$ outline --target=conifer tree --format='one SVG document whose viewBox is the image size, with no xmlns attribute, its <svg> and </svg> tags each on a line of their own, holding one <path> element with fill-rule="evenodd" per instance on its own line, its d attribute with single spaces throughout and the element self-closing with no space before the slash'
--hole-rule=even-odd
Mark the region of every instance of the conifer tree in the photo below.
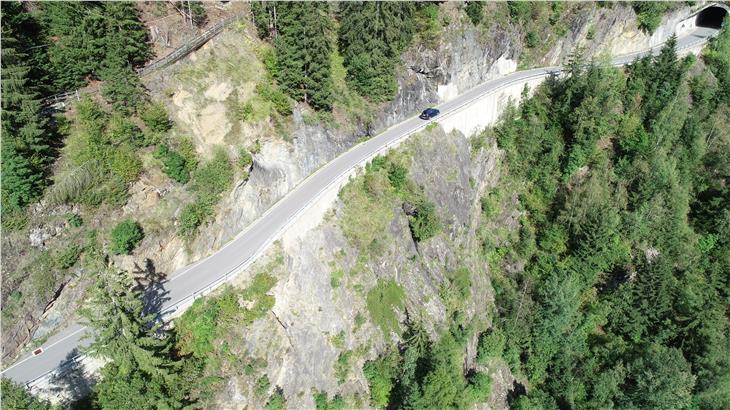
<svg viewBox="0 0 730 410">
<path fill-rule="evenodd" d="M 332 20 L 329 14 L 329 4 L 324 2 L 303 3 L 299 2 L 283 2 L 278 5 L 277 10 L 278 15 L 277 22 L 278 36 L 275 43 L 278 63 L 280 68 L 278 80 L 284 89 L 292 98 L 309 104 L 317 110 L 330 110 L 332 106 L 332 96 L 331 57 L 332 47 L 330 31 L 332 24 Z"/>
<path fill-rule="evenodd" d="M 146 313 L 140 291 L 133 286 L 133 282 L 126 272 L 118 272 L 108 269 L 101 273 L 92 291 L 89 304 L 81 311 L 93 332 L 94 340 L 89 347 L 88 354 L 111 360 L 101 371 L 102 379 L 94 388 L 97 403 L 103 408 L 180 408 L 186 403 L 185 389 L 181 388 L 179 371 L 181 366 L 180 362 L 173 360 L 170 351 L 172 345 L 171 338 L 159 334 L 159 327 L 154 314 Z"/>
<path fill-rule="evenodd" d="M 397 90 L 397 84 L 395 76 L 395 68 L 401 52 L 410 42 L 415 29 L 412 18 L 414 10 L 413 4 L 405 2 L 347 2 L 340 5 L 339 49 L 344 59 L 344 63 L 347 70 L 347 80 L 360 94 L 375 101 L 382 101 L 391 98 Z"/>
<path fill-rule="evenodd" d="M 84 84 L 86 76 L 96 71 L 104 58 L 104 18 L 98 11 L 90 13 L 95 7 L 89 3 L 83 2 L 48 2 L 41 4 L 40 17 L 45 29 L 48 45 L 49 71 L 53 80 L 54 91 L 60 91 L 78 88 Z"/>
<path fill-rule="evenodd" d="M 262 1 L 251 1 L 251 8 L 253 19 L 259 38 L 266 39 L 270 37 L 275 30 L 274 26 L 276 18 L 276 2 Z"/>
<path fill-rule="evenodd" d="M 30 69 L 26 64 L 26 55 L 18 49 L 19 44 L 8 27 L 3 28 L 3 45 L 1 53 L 2 67 L 2 176 L 2 207 L 4 215 L 18 211 L 40 195 L 45 181 L 44 173 L 49 161 L 48 129 L 45 121 L 41 115 L 41 107 L 35 87 L 29 82 L 28 76 Z"/>
<path fill-rule="evenodd" d="M 108 44 L 107 55 L 107 59 L 112 58 L 120 58 L 129 64 L 136 66 L 143 64 L 150 56 L 150 50 L 147 41 L 146 29 L 140 19 L 138 10 L 134 2 L 109 2 L 104 4 L 104 14 L 107 19 L 107 40 Z"/>
<path fill-rule="evenodd" d="M 50 2 L 41 4 L 40 15 L 45 27 L 48 42 L 53 45 L 48 49 L 50 64 L 49 70 L 53 73 L 55 87 L 59 90 L 73 89 L 82 86 L 88 76 L 102 77 L 100 72 L 114 64 L 114 69 L 119 69 L 123 66 L 137 66 L 144 63 L 150 56 L 149 46 L 146 41 L 146 30 L 139 18 L 139 13 L 134 2 L 109 2 L 105 3 L 73 2 Z M 70 25 L 69 21 L 78 22 Z"/>
</svg>

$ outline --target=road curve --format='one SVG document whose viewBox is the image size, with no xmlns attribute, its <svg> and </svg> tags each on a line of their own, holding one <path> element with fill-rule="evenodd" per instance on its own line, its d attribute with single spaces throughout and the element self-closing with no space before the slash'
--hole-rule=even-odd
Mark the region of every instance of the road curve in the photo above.
<svg viewBox="0 0 730 410">
<path fill-rule="evenodd" d="M 171 316 L 185 309 L 194 299 L 226 282 L 236 274 L 248 266 L 324 191 L 352 169 L 392 145 L 423 129 L 429 122 L 413 117 L 391 127 L 376 136 L 353 147 L 322 167 L 303 181 L 236 237 L 216 253 L 183 269 L 161 284 L 163 290 L 158 294 L 162 301 L 161 313 L 165 316 Z M 2 371 L 2 375 L 29 386 L 58 369 L 62 372 L 78 358 L 80 348 L 88 346 L 90 340 L 84 337 L 88 329 L 80 324 L 73 324 L 59 332 L 43 344 L 43 353 L 35 357 L 29 353 Z M 436 119 L 447 116 L 478 98 L 507 86 L 559 72 L 562 67 L 544 67 L 535 69 L 520 71 L 481 84 L 467 91 L 450 101 L 437 106 L 442 113 Z M 681 51 L 704 44 L 711 37 L 717 34 L 718 30 L 699 28 L 677 39 L 677 50 Z M 650 50 L 613 58 L 612 65 L 623 65 L 645 54 L 657 52 L 659 46 Z"/>
</svg>

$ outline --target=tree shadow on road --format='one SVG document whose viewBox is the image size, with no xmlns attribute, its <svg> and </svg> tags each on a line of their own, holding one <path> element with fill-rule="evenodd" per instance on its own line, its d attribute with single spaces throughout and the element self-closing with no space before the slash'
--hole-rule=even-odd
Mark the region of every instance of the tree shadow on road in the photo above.
<svg viewBox="0 0 730 410">
<path fill-rule="evenodd" d="M 133 272 L 136 283 L 136 290 L 142 293 L 144 308 L 143 312 L 145 315 L 154 314 L 160 314 L 164 303 L 170 299 L 168 296 L 169 292 L 164 288 L 163 284 L 166 279 L 166 274 L 157 271 L 152 260 L 147 258 L 142 269 L 136 264 Z"/>
<path fill-rule="evenodd" d="M 72 408 L 85 408 L 83 404 L 88 396 L 89 396 L 96 381 L 91 374 L 90 369 L 86 369 L 82 361 L 78 361 L 79 349 L 73 349 L 59 365 L 56 371 L 49 377 L 48 384 L 48 388 L 51 393 L 62 398 L 61 402 L 67 407 Z"/>
</svg>

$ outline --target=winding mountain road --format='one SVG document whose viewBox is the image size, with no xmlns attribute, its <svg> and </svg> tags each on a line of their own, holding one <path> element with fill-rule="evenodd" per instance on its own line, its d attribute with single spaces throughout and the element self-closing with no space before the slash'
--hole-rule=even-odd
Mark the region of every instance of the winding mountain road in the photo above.
<svg viewBox="0 0 730 410">
<path fill-rule="evenodd" d="M 414 116 L 353 147 L 322 167 L 303 181 L 228 244 L 214 254 L 180 271 L 161 284 L 160 303 L 163 317 L 171 317 L 187 308 L 194 299 L 226 282 L 249 265 L 294 221 L 328 188 L 335 184 L 352 169 L 425 127 L 429 122 Z M 42 345 L 43 353 L 35 356 L 29 353 L 2 371 L 2 376 L 30 386 L 52 373 L 61 373 L 79 358 L 79 349 L 89 344 L 90 340 L 82 338 L 89 330 L 81 324 L 74 324 L 59 332 Z M 438 106 L 442 114 L 434 120 L 445 117 L 485 95 L 499 90 L 504 87 L 560 72 L 562 67 L 546 67 L 515 72 L 479 85 L 465 92 L 454 99 Z M 677 47 L 678 51 L 694 48 L 706 43 L 719 30 L 704 28 L 697 29 L 678 38 Z M 613 58 L 612 64 L 623 65 L 642 55 L 657 52 L 657 47 L 647 51 Z"/>
</svg>

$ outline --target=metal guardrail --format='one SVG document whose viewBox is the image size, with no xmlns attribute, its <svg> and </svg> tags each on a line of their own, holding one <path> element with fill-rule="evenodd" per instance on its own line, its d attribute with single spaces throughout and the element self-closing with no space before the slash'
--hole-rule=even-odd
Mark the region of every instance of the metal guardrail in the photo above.
<svg viewBox="0 0 730 410">
<path fill-rule="evenodd" d="M 147 75 L 157 70 L 165 67 L 179 60 L 200 47 L 217 35 L 222 32 L 225 27 L 245 16 L 245 13 L 239 13 L 222 20 L 202 33 L 192 38 L 169 54 L 138 69 L 137 70 L 138 75 L 143 76 Z M 49 107 L 64 108 L 67 102 L 71 100 L 79 100 L 82 95 L 96 94 L 98 90 L 89 91 L 89 90 L 80 89 L 75 91 L 63 92 L 46 97 L 42 101 L 43 105 Z"/>
<path fill-rule="evenodd" d="M 411 130 L 400 137 L 387 143 L 351 167 L 337 175 L 334 179 L 321 189 L 294 214 L 252 255 L 226 272 L 223 276 L 209 283 L 185 298 L 181 299 L 166 309 L 167 313 L 162 319 L 169 319 L 176 317 L 181 308 L 199 298 L 212 292 L 235 277 L 243 270 L 247 268 L 305 212 L 326 192 L 350 173 L 363 166 L 377 156 L 387 151 L 428 126 L 432 122 L 428 121 Z M 441 114 L 440 118 L 446 118 L 461 111 L 474 102 L 480 99 L 517 84 L 560 73 L 562 72 L 562 67 L 549 67 L 540 72 L 507 82 L 493 89 L 469 99 Z M 38 381 L 58 372 L 62 373 L 73 365 L 65 368 L 57 368 L 49 371 L 26 383 L 27 388 L 32 388 Z M 281 202 L 295 191 L 291 190 L 288 194 L 281 198 L 251 224 L 249 224 L 249 228 L 265 217 Z M 617 56 L 614 59 L 641 53 L 654 53 L 655 49 L 661 48 L 662 43 L 646 51 Z M 314 177 L 325 167 L 321 167 L 297 185 L 298 188 L 308 180 Z M 699 40 L 676 50 L 680 51 L 694 47 L 704 40 Z M 79 354 L 70 359 L 76 364 L 83 359 L 83 354 Z M 228 243 L 229 244 L 244 235 L 248 231 L 248 227 Z M 379 133 L 380 134 L 400 124 L 399 123 L 387 128 Z M 359 145 L 357 144 L 339 155 L 345 154 Z M 617 65 L 624 65 L 624 62 Z"/>
</svg>

